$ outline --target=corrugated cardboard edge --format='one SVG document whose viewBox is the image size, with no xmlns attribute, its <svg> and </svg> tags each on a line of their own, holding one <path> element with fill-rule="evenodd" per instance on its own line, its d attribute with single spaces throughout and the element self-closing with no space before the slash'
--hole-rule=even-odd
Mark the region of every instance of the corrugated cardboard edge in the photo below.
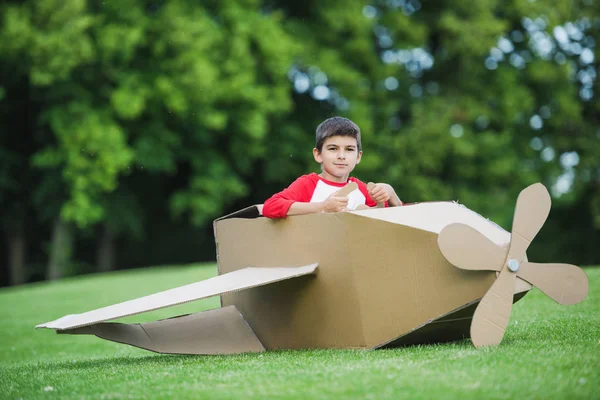
<svg viewBox="0 0 600 400">
<path fill-rule="evenodd" d="M 74 329 L 56 331 L 60 334 L 91 334 L 103 339 L 129 345 L 162 354 L 191 354 L 198 355 L 237 354 L 253 352 L 264 352 L 265 349 L 241 314 L 234 306 L 230 306 L 146 323 L 136 324 L 108 323 L 101 323 Z"/>
</svg>

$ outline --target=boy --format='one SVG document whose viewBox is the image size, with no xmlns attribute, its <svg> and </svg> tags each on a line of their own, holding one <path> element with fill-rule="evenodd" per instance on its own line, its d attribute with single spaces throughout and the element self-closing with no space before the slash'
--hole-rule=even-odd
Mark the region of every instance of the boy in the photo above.
<svg viewBox="0 0 600 400">
<path fill-rule="evenodd" d="M 334 117 L 326 120 L 317 127 L 316 134 L 316 145 L 313 150 L 313 154 L 316 161 L 321 164 L 321 174 L 313 173 L 301 176 L 288 187 L 265 201 L 262 212 L 265 217 L 272 218 L 284 218 L 290 215 L 297 215 L 324 212 L 337 212 L 353 210 L 360 204 L 365 204 L 370 207 L 376 206 L 378 202 L 385 202 L 385 206 L 399 206 L 403 205 L 393 189 L 389 184 L 377 183 L 370 193 L 365 184 L 356 178 L 350 177 L 350 173 L 360 161 L 362 153 L 360 130 L 356 124 L 348 119 L 340 117 Z M 350 182 L 358 183 L 358 189 L 350 193 L 347 197 L 337 196 L 336 192 Z"/>
</svg>

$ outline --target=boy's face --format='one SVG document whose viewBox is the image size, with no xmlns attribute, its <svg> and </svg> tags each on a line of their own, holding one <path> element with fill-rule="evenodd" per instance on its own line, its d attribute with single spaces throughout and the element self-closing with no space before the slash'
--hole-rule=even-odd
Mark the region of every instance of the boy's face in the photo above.
<svg viewBox="0 0 600 400">
<path fill-rule="evenodd" d="M 357 164 L 360 160 L 362 155 L 362 151 L 358 151 L 357 140 L 350 136 L 333 136 L 325 139 L 321 152 L 317 148 L 313 149 L 313 154 L 316 161 L 322 165 L 322 172 L 321 176 L 326 179 L 336 182 L 345 182 Z"/>
</svg>

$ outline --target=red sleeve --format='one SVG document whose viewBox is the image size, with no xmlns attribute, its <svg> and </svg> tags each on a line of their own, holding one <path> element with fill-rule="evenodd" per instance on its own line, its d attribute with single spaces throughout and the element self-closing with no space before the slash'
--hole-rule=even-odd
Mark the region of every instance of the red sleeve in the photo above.
<svg viewBox="0 0 600 400">
<path fill-rule="evenodd" d="M 294 202 L 310 202 L 313 193 L 316 186 L 317 181 L 310 176 L 312 175 L 303 175 L 294 181 L 289 187 L 267 199 L 264 203 L 262 211 L 263 216 L 270 218 L 285 218 L 289 209 Z"/>
<path fill-rule="evenodd" d="M 365 197 L 366 200 L 365 203 L 368 207 L 373 207 L 377 206 L 377 204 L 371 197 L 368 192 L 368 191 L 367 187 L 365 183 L 356 178 L 350 178 L 350 181 L 353 181 L 357 183 L 359 189 Z M 388 202 L 384 202 L 384 206 L 388 208 Z"/>
</svg>

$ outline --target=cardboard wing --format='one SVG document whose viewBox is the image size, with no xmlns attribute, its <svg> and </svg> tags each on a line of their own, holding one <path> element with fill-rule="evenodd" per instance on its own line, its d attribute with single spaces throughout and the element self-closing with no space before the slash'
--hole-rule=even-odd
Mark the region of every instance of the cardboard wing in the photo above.
<svg viewBox="0 0 600 400">
<path fill-rule="evenodd" d="M 142 324 L 105 323 L 108 321 L 218 295 L 249 289 L 315 273 L 319 264 L 313 263 L 306 266 L 265 268 L 249 267 L 199 282 L 80 314 L 69 315 L 35 327 L 54 329 L 59 333 L 80 334 L 92 334 L 105 339 L 127 344 L 161 353 L 192 354 L 227 354 L 264 351 L 263 346 L 236 307 L 228 307 Z"/>
</svg>

